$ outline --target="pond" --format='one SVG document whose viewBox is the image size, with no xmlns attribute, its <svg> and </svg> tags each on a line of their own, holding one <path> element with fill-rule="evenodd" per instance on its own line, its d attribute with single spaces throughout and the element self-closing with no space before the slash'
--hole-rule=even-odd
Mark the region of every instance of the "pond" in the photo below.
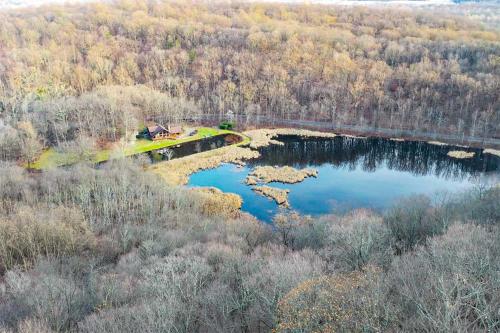
<svg viewBox="0 0 500 333">
<path fill-rule="evenodd" d="M 170 147 L 156 150 L 146 153 L 150 158 L 152 162 L 158 162 L 171 159 L 178 158 L 215 149 L 241 142 L 242 137 L 234 134 L 222 134 L 198 140 L 183 143 Z"/>
<path fill-rule="evenodd" d="M 289 136 L 277 138 L 285 145 L 273 145 L 260 149 L 261 158 L 249 162 L 243 167 L 230 164 L 225 164 L 215 169 L 201 171 L 190 176 L 189 186 L 216 187 L 225 192 L 235 193 L 241 196 L 243 200 L 242 210 L 250 213 L 263 221 L 270 222 L 275 214 L 281 209 L 275 202 L 254 192 L 251 187 L 245 184 L 245 179 L 254 167 L 263 165 L 278 166 L 291 166 L 298 169 L 310 167 L 318 170 L 318 178 L 307 178 L 302 182 L 294 184 L 268 183 L 269 186 L 290 190 L 289 197 L 290 209 L 313 216 L 363 207 L 381 211 L 391 206 L 399 197 L 415 194 L 433 195 L 442 191 L 453 192 L 462 191 L 479 183 L 495 183 L 499 181 L 500 158 L 489 154 L 483 154 L 481 149 L 434 145 L 416 141 L 396 141 L 380 138 L 355 138 L 339 136 L 331 139 L 313 138 L 304 138 Z M 450 150 L 462 150 L 475 152 L 475 157 L 468 159 L 456 159 L 446 155 Z"/>
</svg>

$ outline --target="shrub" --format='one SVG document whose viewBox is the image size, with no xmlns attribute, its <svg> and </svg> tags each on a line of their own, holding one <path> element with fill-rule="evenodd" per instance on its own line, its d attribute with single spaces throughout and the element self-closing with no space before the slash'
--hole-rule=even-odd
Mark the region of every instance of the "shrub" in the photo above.
<svg viewBox="0 0 500 333">
<path fill-rule="evenodd" d="M 323 252 L 327 255 L 329 262 L 334 262 L 334 267 L 343 270 L 361 270 L 369 263 L 380 265 L 391 261 L 389 229 L 388 231 L 381 218 L 367 211 L 359 210 L 351 213 L 341 218 L 335 219 L 331 225 L 328 234 L 328 243 Z"/>
<path fill-rule="evenodd" d="M 44 327 L 48 327 L 57 332 L 70 330 L 75 327 L 77 322 L 94 310 L 101 301 L 96 296 L 96 288 L 94 272 L 86 266 L 80 273 L 77 268 L 79 260 L 75 263 L 67 262 L 59 264 L 53 261 L 44 261 L 38 264 L 32 272 L 10 271 L 5 276 L 6 291 L 7 299 L 13 304 L 16 311 L 21 310 L 26 317 L 34 319 Z"/>
<path fill-rule="evenodd" d="M 3 218 L 0 222 L 0 271 L 5 271 L 17 265 L 27 268 L 40 256 L 59 257 L 81 252 L 83 250 L 92 248 L 94 244 L 94 238 L 84 220 L 82 215 L 78 210 L 61 207 L 56 207 L 50 210 L 39 207 L 34 208 L 22 207 L 16 214 Z"/>
<path fill-rule="evenodd" d="M 51 203 L 66 206 L 76 206 L 80 208 L 94 232 L 103 233 L 110 233 L 119 226 L 128 225 L 140 225 L 149 224 L 163 227 L 175 225 L 179 219 L 187 220 L 192 217 L 196 220 L 201 209 L 200 205 L 187 190 L 170 187 L 159 181 L 157 177 L 146 172 L 131 160 L 123 159 L 108 163 L 97 170 L 83 165 L 76 166 L 63 170 L 59 169 L 46 172 L 39 183 L 39 196 Z"/>
<path fill-rule="evenodd" d="M 9 214 L 14 211 L 16 206 L 20 203 L 32 204 L 36 196 L 33 192 L 33 188 L 35 183 L 28 175 L 24 169 L 13 164 L 0 162 L 0 213 Z"/>
<path fill-rule="evenodd" d="M 425 242 L 427 238 L 442 232 L 443 226 L 435 222 L 433 215 L 433 208 L 428 197 L 421 195 L 417 195 L 401 199 L 396 205 L 392 207 L 384 217 L 384 221 L 390 230 L 396 252 L 398 254 L 402 253 L 411 249 L 416 245 Z"/>
<path fill-rule="evenodd" d="M 235 124 L 232 122 L 228 121 L 224 121 L 220 123 L 219 128 L 225 130 L 231 130 L 234 128 Z"/>
<path fill-rule="evenodd" d="M 21 137 L 19 131 L 9 126 L 3 126 L 3 121 L 4 120 L 0 119 L 0 160 L 11 161 L 15 161 L 21 158 L 23 148 L 19 138 Z"/>
<path fill-rule="evenodd" d="M 282 243 L 286 246 L 296 250 L 298 243 L 297 242 L 300 236 L 300 231 L 312 223 L 312 220 L 306 217 L 301 217 L 298 213 L 291 211 L 293 212 L 285 212 L 275 215 L 273 221 Z"/>
<path fill-rule="evenodd" d="M 381 318 L 379 299 L 373 293 L 377 280 L 377 273 L 375 269 L 370 269 L 365 272 L 355 272 L 344 275 L 332 276 L 324 276 L 306 281 L 301 283 L 282 298 L 278 305 L 278 322 L 275 332 L 342 332 L 381 331 L 382 325 L 378 322 Z"/>
<path fill-rule="evenodd" d="M 106 309 L 95 313 L 87 317 L 83 321 L 78 324 L 79 332 L 92 333 L 134 333 L 138 332 L 151 333 L 160 332 L 171 333 L 190 332 L 177 325 L 176 316 L 175 298 L 169 302 L 160 301 L 155 299 L 151 300 L 143 300 L 137 304 L 124 306 L 119 308 Z"/>
<path fill-rule="evenodd" d="M 498 242 L 498 234 L 488 232 L 482 227 L 469 224 L 458 224 L 450 227 L 446 234 L 429 240 L 427 246 L 417 248 L 415 252 L 411 252 L 395 259 L 387 279 L 390 286 L 389 301 L 395 309 L 399 309 L 398 319 L 403 331 L 415 331 L 438 332 L 479 331 L 492 332 L 500 330 L 500 315 L 498 311 L 500 304 L 500 264 L 498 260 L 500 253 L 500 246 Z"/>
<path fill-rule="evenodd" d="M 197 331 L 200 324 L 199 317 L 201 310 L 201 300 L 203 296 L 204 289 L 211 279 L 212 271 L 210 267 L 203 259 L 197 258 L 166 257 L 165 259 L 149 268 L 142 270 L 143 280 L 141 287 L 146 298 L 156 300 L 157 310 L 163 312 L 162 320 L 168 319 L 172 324 L 170 330 L 174 331 L 189 332 Z"/>
<path fill-rule="evenodd" d="M 253 256 L 260 264 L 261 268 L 248 277 L 244 284 L 249 291 L 255 296 L 255 304 L 252 310 L 253 318 L 253 322 L 265 325 L 259 329 L 264 330 L 266 326 L 271 327 L 276 324 L 276 312 L 280 299 L 292 289 L 303 281 L 321 276 L 324 263 L 319 256 L 309 249 L 292 252 L 281 246 L 270 246 L 261 248 Z"/>
<path fill-rule="evenodd" d="M 9 330 L 5 328 L 0 328 L 0 333 L 16 333 L 14 332 L 21 333 L 51 333 L 53 332 L 49 325 L 43 321 L 34 319 L 26 319 L 21 322 L 18 325 L 16 330 Z"/>
<path fill-rule="evenodd" d="M 312 249 L 319 250 L 326 246 L 328 243 L 328 239 L 330 232 L 330 227 L 332 222 L 330 217 L 311 219 L 304 218 L 303 224 L 301 222 L 296 230 L 295 248 L 300 249 L 308 248 Z"/>
<path fill-rule="evenodd" d="M 238 237 L 243 240 L 244 244 L 243 250 L 247 253 L 251 253 L 259 246 L 269 242 L 274 236 L 271 228 L 268 224 L 264 224 L 257 220 L 251 217 L 245 217 L 234 221 L 228 225 L 226 229 L 229 233 L 234 235 Z"/>
<path fill-rule="evenodd" d="M 466 221 L 470 221 L 482 225 L 498 225 L 500 222 L 500 186 L 492 187 L 477 186 L 476 188 L 463 194 L 457 199 L 452 201 L 449 205 L 455 213 L 455 215 Z"/>
</svg>

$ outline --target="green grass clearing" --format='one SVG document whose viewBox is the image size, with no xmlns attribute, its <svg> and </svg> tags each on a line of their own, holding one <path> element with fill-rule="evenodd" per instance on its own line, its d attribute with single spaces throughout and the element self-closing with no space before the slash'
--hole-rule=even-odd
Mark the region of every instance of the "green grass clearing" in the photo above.
<svg viewBox="0 0 500 333">
<path fill-rule="evenodd" d="M 60 152 L 53 148 L 46 149 L 35 162 L 30 165 L 30 168 L 37 170 L 44 170 L 61 166 L 69 165 L 84 161 L 98 163 L 117 158 L 121 158 L 147 152 L 154 150 L 171 147 L 184 143 L 198 140 L 209 137 L 226 134 L 236 134 L 244 139 L 236 145 L 247 145 L 251 139 L 244 135 L 234 131 L 204 127 L 196 128 L 197 134 L 175 140 L 165 140 L 153 141 L 145 139 L 138 139 L 121 148 L 99 150 L 82 156 L 76 153 L 66 152 Z"/>
</svg>

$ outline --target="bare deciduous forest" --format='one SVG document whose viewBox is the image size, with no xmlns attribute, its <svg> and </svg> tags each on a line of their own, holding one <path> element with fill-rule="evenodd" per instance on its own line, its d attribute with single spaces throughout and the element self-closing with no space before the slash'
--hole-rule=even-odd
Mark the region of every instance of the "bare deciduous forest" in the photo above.
<svg viewBox="0 0 500 333">
<path fill-rule="evenodd" d="M 117 332 L 494 332 L 500 328 L 500 187 L 477 187 L 465 192 L 432 197 L 418 195 L 401 199 L 384 213 L 364 209 L 312 218 L 290 212 L 276 216 L 272 227 L 246 214 L 222 214 L 224 204 L 187 188 L 169 186 L 144 168 L 142 159 L 113 160 L 99 167 L 83 164 L 33 173 L 20 166 L 23 161 L 32 161 L 44 147 L 79 148 L 118 141 L 149 121 L 178 122 L 202 115 L 223 115 L 229 110 L 246 115 L 250 126 L 257 117 L 314 120 L 395 129 L 416 129 L 436 133 L 498 138 L 500 134 L 500 33 L 463 17 L 419 11 L 354 7 L 225 4 L 209 5 L 146 1 L 120 1 L 111 3 L 44 7 L 0 12 L 0 333 Z"/>
<path fill-rule="evenodd" d="M 30 177 L 21 168 L 2 164 L 0 172 L 1 203 L 0 210 L 0 256 L 1 282 L 0 321 L 4 332 L 265 332 L 275 328 L 277 332 L 384 331 L 496 331 L 499 327 L 500 285 L 499 281 L 500 230 L 499 188 L 475 190 L 433 201 L 421 196 L 404 199 L 382 216 L 362 209 L 342 215 L 310 219 L 293 214 L 278 216 L 275 223 L 276 230 L 249 217 L 231 218 L 211 213 L 219 209 L 203 210 L 204 199 L 186 190 L 169 187 L 130 162 L 123 159 L 98 170 L 84 166 L 53 170 L 40 177 Z"/>
</svg>

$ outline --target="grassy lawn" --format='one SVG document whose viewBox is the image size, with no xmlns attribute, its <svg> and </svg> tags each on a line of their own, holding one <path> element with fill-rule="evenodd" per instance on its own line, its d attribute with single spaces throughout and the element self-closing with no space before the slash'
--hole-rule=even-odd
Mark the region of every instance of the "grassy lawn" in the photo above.
<svg viewBox="0 0 500 333">
<path fill-rule="evenodd" d="M 239 133 L 232 131 L 213 128 L 202 127 L 197 129 L 197 134 L 175 140 L 165 140 L 153 141 L 145 139 L 139 139 L 122 148 L 100 150 L 87 156 L 83 157 L 75 153 L 59 152 L 53 148 L 49 148 L 42 153 L 38 160 L 30 165 L 31 169 L 43 170 L 61 166 L 74 164 L 86 160 L 95 163 L 103 162 L 111 159 L 124 157 L 159 149 L 166 148 L 180 144 L 218 135 L 227 134 L 234 134 L 242 137 L 244 140 L 236 145 L 244 145 L 250 142 L 249 138 Z"/>
</svg>

